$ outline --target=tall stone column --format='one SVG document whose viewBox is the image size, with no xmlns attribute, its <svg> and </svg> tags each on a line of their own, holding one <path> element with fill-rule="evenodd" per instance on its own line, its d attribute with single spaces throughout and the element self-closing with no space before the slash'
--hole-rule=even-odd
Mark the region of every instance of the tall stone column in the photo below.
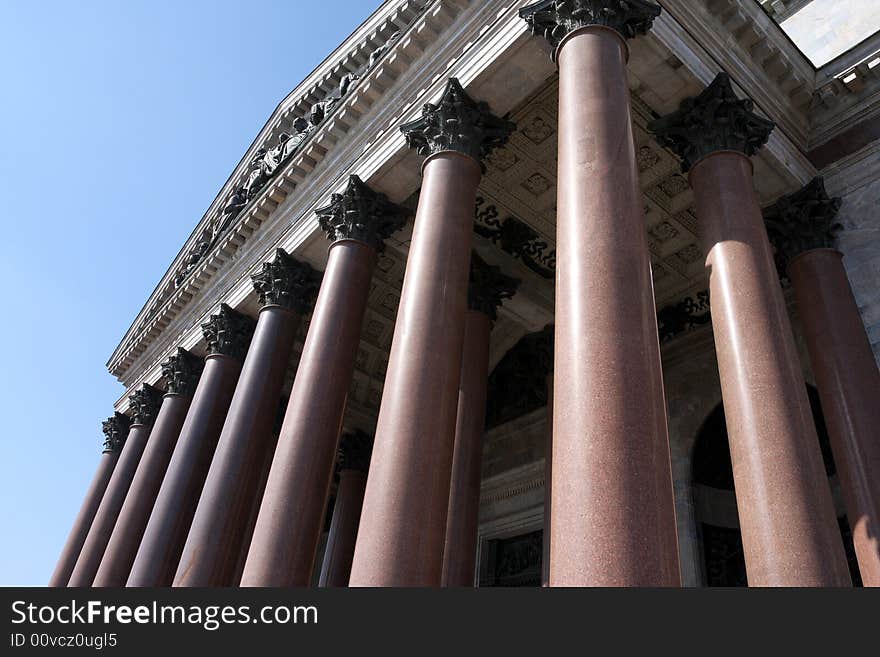
<svg viewBox="0 0 880 657">
<path fill-rule="evenodd" d="M 298 368 L 242 578 L 242 586 L 306 586 L 311 582 L 316 552 L 323 526 L 325 510 L 348 392 L 350 387 L 377 254 L 384 248 L 384 239 L 405 224 L 406 212 L 372 190 L 356 176 L 351 176 L 344 194 L 334 194 L 330 205 L 317 211 L 321 226 L 331 242 L 328 261 Z"/>
<path fill-rule="evenodd" d="M 409 145 L 428 157 L 423 166 L 423 179 L 377 427 L 375 444 L 350 580 L 351 586 L 439 586 L 441 579 L 442 559 L 452 459 L 476 190 L 481 176 L 481 158 L 507 138 L 514 125 L 491 114 L 487 104 L 473 101 L 454 78 L 450 80 L 438 104 L 426 104 L 421 118 L 402 127 Z"/>
<path fill-rule="evenodd" d="M 748 579 L 752 586 L 849 586 L 849 574 L 791 327 L 752 179 L 753 171 L 750 159 L 768 139 L 774 124 L 752 113 L 752 102 L 736 98 L 727 75 L 722 72 L 700 96 L 685 100 L 678 111 L 651 124 L 660 142 L 679 154 L 694 191 L 701 238 L 710 275 L 712 319 Z"/>
<path fill-rule="evenodd" d="M 551 534 L 550 523 L 552 503 L 552 430 L 553 400 L 553 390 L 554 380 L 552 371 L 546 376 L 547 386 L 547 409 L 544 490 L 544 510 L 542 544 L 542 587 L 550 587 L 550 556 Z"/>
<path fill-rule="evenodd" d="M 219 312 L 201 327 L 207 346 L 207 358 L 189 409 L 138 549 L 127 583 L 128 587 L 167 587 L 171 585 L 230 404 L 254 328 L 254 320 L 223 304 Z"/>
<path fill-rule="evenodd" d="M 338 460 L 339 480 L 330 528 L 319 579 L 319 587 L 344 587 L 348 585 L 363 502 L 373 440 L 361 430 L 342 436 Z"/>
<path fill-rule="evenodd" d="M 176 354 L 162 365 L 163 378 L 166 382 L 166 390 L 150 436 L 127 494 L 92 586 L 99 587 L 120 587 L 125 586 L 168 465 L 192 400 L 192 396 L 202 370 L 202 361 L 179 347 Z"/>
<path fill-rule="evenodd" d="M 821 178 L 817 178 L 800 191 L 777 202 L 764 216 L 778 253 L 786 262 L 813 369 L 840 482 L 862 580 L 865 586 L 880 586 L 880 434 L 880 376 L 843 263 L 843 255 L 832 247 L 835 218 L 841 202 L 828 197 Z"/>
<path fill-rule="evenodd" d="M 639 186 L 626 67 L 628 55 L 626 40 L 647 32 L 660 12 L 658 5 L 640 0 L 597 0 L 589 2 L 556 1 L 532 3 L 520 11 L 534 32 L 550 40 L 559 69 L 559 97 L 555 381 L 553 429 L 550 579 L 551 586 L 678 586 L 680 577 L 670 458 L 658 334 L 642 196 Z"/>
<path fill-rule="evenodd" d="M 58 562 L 49 582 L 49 587 L 63 587 L 67 585 L 113 472 L 119 457 L 119 453 L 128 433 L 130 421 L 128 417 L 117 412 L 102 424 L 105 437 L 104 447 L 97 469 L 63 548 Z"/>
<path fill-rule="evenodd" d="M 161 392 L 146 384 L 142 388 L 132 393 L 129 398 L 129 404 L 131 411 L 131 423 L 127 437 L 120 451 L 119 459 L 111 477 L 67 586 L 74 587 L 88 587 L 92 585 L 144 450 L 160 405 Z"/>
<path fill-rule="evenodd" d="M 499 268 L 487 264 L 474 252 L 472 256 L 468 294 L 468 311 L 465 318 L 464 344 L 462 353 L 451 479 L 443 556 L 442 585 L 448 587 L 473 587 L 475 571 L 483 441 L 485 423 L 491 325 L 497 318 L 497 308 L 504 299 L 512 297 L 520 282 L 502 274 Z"/>
<path fill-rule="evenodd" d="M 174 586 L 186 587 L 207 586 L 231 586 L 247 527 L 247 519 L 259 482 L 259 476 L 279 402 L 284 379 L 300 318 L 310 310 L 319 284 L 319 275 L 310 267 L 278 249 L 274 261 L 263 265 L 263 270 L 252 278 L 262 306 L 253 336 L 174 579 Z"/>
</svg>

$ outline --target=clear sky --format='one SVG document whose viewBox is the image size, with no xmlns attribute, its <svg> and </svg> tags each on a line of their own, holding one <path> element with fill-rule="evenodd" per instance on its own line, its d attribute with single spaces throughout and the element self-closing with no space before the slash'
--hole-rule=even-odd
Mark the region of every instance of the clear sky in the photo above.
<svg viewBox="0 0 880 657">
<path fill-rule="evenodd" d="M 4 284 L 0 347 L 0 585 L 43 585 L 47 582 L 97 464 L 103 438 L 100 427 L 123 390 L 104 364 L 170 263 L 276 105 L 379 5 L 381 0 L 247 0 L 133 0 L 117 1 L 0 0 L 0 196 L 3 200 L 0 279 Z"/>
</svg>

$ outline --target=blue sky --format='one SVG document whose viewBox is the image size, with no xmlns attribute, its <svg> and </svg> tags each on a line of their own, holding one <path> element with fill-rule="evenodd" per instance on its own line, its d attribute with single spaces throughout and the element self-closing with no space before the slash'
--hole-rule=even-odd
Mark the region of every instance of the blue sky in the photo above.
<svg viewBox="0 0 880 657">
<path fill-rule="evenodd" d="M 185 240 L 278 102 L 378 6 L 380 0 L 269 1 L 61 1 L 1 0 L 0 7 L 0 185 L 2 236 L 0 278 L 5 285 L 0 333 L 3 372 L 0 383 L 0 585 L 45 585 L 98 462 L 102 441 L 101 424 L 124 389 L 104 368 L 109 356 Z"/>
</svg>

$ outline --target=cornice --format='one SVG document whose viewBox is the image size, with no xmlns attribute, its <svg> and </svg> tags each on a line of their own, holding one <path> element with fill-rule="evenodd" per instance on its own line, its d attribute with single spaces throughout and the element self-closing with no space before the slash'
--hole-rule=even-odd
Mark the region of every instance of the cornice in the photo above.
<svg viewBox="0 0 880 657">
<path fill-rule="evenodd" d="M 420 54 L 423 48 L 449 25 L 469 0 L 435 0 L 422 9 L 423 3 L 409 1 L 387 2 L 278 107 L 221 191 L 106 364 L 111 373 L 121 378 L 132 363 L 145 351 L 146 347 L 201 290 L 216 271 L 233 258 L 240 247 L 310 174 L 334 147 Z M 314 103 L 321 101 L 337 86 L 344 75 L 363 66 L 372 52 L 395 32 L 407 28 L 382 57 L 309 136 L 283 170 L 277 173 L 244 208 L 207 253 L 202 254 L 179 288 L 168 292 L 180 267 L 191 254 L 212 223 L 217 220 L 227 197 L 247 176 L 249 164 L 263 144 L 269 144 L 280 133 L 282 124 L 293 115 L 303 116 Z M 342 61 L 332 62 L 342 53 L 346 53 Z"/>
</svg>

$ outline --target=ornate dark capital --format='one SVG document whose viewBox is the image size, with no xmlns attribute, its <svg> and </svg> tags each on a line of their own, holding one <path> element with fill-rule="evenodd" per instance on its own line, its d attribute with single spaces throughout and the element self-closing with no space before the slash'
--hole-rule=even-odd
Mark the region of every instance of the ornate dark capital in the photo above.
<svg viewBox="0 0 880 657">
<path fill-rule="evenodd" d="M 236 311 L 226 304 L 221 304 L 219 313 L 211 316 L 208 322 L 202 324 L 202 331 L 208 346 L 207 355 L 226 355 L 243 362 L 245 358 L 255 327 L 255 322 L 252 318 Z"/>
<path fill-rule="evenodd" d="M 480 162 L 495 148 L 504 144 L 516 126 L 505 118 L 500 118 L 492 114 L 487 103 L 474 101 L 464 90 L 457 79 L 451 77 L 438 104 L 427 103 L 423 108 L 421 118 L 400 126 L 409 147 L 414 148 L 422 155 L 427 156 L 444 151 L 455 151 L 470 156 Z"/>
<path fill-rule="evenodd" d="M 102 422 L 102 430 L 105 436 L 105 440 L 103 446 L 103 453 L 119 452 L 124 444 L 129 432 L 130 422 L 129 417 L 116 411 L 113 416 Z"/>
<path fill-rule="evenodd" d="M 131 410 L 131 423 L 135 424 L 152 425 L 158 413 L 161 404 L 162 392 L 156 388 L 148 384 L 143 384 L 142 388 L 132 393 L 129 397 L 129 406 Z"/>
<path fill-rule="evenodd" d="M 321 275 L 309 265 L 298 260 L 279 248 L 276 252 L 274 261 L 263 264 L 262 271 L 251 276 L 253 285 L 259 296 L 261 306 L 277 305 L 305 315 L 312 310 L 321 283 Z"/>
<path fill-rule="evenodd" d="M 166 388 L 167 393 L 186 395 L 193 395 L 203 369 L 204 361 L 183 348 L 178 347 L 177 352 L 161 365 L 163 377 L 167 383 Z"/>
<path fill-rule="evenodd" d="M 468 293 L 468 308 L 485 314 L 493 321 L 497 319 L 497 309 L 502 303 L 504 299 L 512 298 L 521 282 L 517 279 L 504 275 L 499 267 L 487 264 L 476 252 L 472 252 Z"/>
<path fill-rule="evenodd" d="M 754 155 L 767 141 L 776 124 L 753 113 L 753 102 L 749 99 L 738 99 L 733 90 L 729 76 L 722 72 L 715 79 L 700 95 L 684 100 L 676 112 L 655 120 L 648 125 L 649 130 L 655 134 L 660 144 L 673 150 L 682 160 L 682 171 L 687 172 L 700 159 L 714 152 L 729 150 L 741 152 L 748 156 Z"/>
<path fill-rule="evenodd" d="M 389 201 L 385 194 L 375 192 L 356 175 L 351 175 L 344 193 L 340 194 L 334 193 L 328 206 L 316 210 L 320 226 L 326 233 L 331 242 L 346 239 L 358 240 L 375 248 L 378 253 L 384 250 L 384 240 L 404 225 L 408 216 L 406 209 Z"/>
<path fill-rule="evenodd" d="M 591 25 L 600 25 L 614 29 L 627 40 L 645 34 L 651 29 L 653 22 L 661 13 L 661 8 L 654 3 L 643 0 L 541 0 L 520 9 L 519 14 L 528 24 L 533 34 L 544 37 L 554 49 L 555 60 L 555 50 L 567 35 L 577 29 Z"/>
<path fill-rule="evenodd" d="M 366 473 L 369 469 L 370 460 L 373 443 L 373 438 L 361 430 L 357 430 L 351 433 L 347 433 L 342 436 L 338 452 L 338 468 L 340 471 L 345 470 L 355 470 Z"/>
<path fill-rule="evenodd" d="M 808 250 L 832 247 L 836 231 L 841 227 L 835 220 L 842 203 L 840 198 L 830 198 L 825 190 L 824 181 L 821 177 L 817 177 L 800 190 L 779 200 L 764 213 L 769 236 L 775 247 L 780 264 L 786 264 L 794 257 Z"/>
</svg>

